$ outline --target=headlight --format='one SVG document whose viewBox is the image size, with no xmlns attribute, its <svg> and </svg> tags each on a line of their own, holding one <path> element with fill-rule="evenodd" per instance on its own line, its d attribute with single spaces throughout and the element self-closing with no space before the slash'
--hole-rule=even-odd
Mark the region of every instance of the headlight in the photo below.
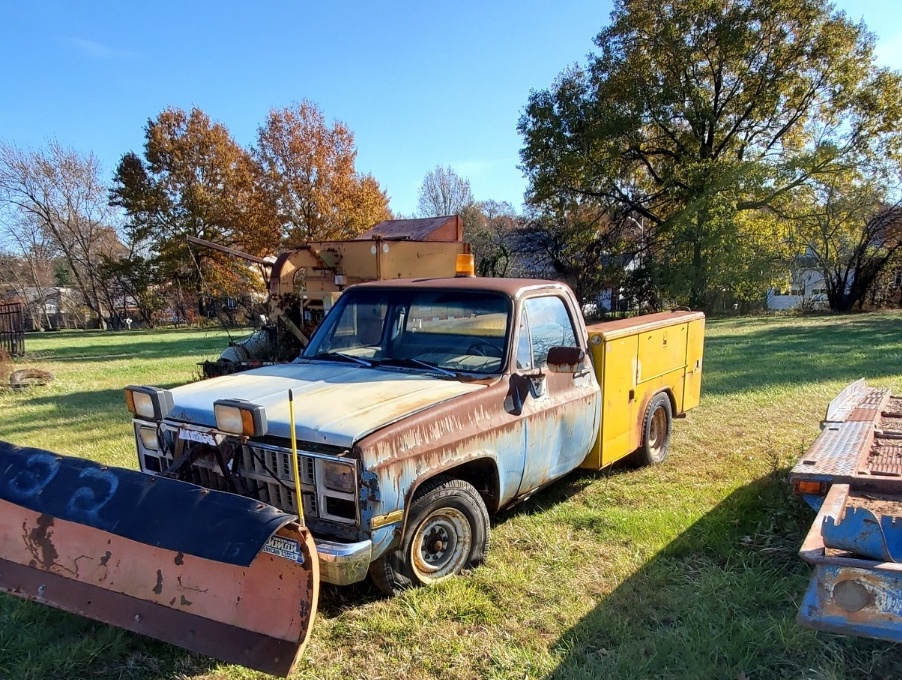
<svg viewBox="0 0 902 680">
<path fill-rule="evenodd" d="M 143 427 L 139 427 L 138 429 L 141 442 L 145 449 L 155 451 L 159 450 L 159 443 L 157 437 L 157 433 L 155 428 Z"/>
<path fill-rule="evenodd" d="M 264 407 L 243 400 L 233 399 L 214 401 L 214 412 L 218 429 L 229 433 L 238 434 L 250 437 L 254 436 L 258 437 L 267 434 L 267 424 Z"/>
<path fill-rule="evenodd" d="M 323 462 L 323 481 L 325 486 L 329 489 L 346 493 L 353 493 L 355 489 L 355 467 L 347 464 L 328 461 Z"/>
<path fill-rule="evenodd" d="M 130 385 L 125 388 L 125 398 L 128 410 L 137 417 L 149 420 L 160 421 L 168 415 L 173 406 L 172 394 L 167 390 L 155 387 Z"/>
</svg>

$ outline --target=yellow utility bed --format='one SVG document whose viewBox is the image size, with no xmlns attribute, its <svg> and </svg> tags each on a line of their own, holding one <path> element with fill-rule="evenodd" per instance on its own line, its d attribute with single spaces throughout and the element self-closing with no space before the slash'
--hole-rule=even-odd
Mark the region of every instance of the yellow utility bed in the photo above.
<svg viewBox="0 0 902 680">
<path fill-rule="evenodd" d="M 665 391 L 670 398 L 673 415 L 678 417 L 699 404 L 700 395 L 705 316 L 702 312 L 677 311 L 661 313 L 595 324 L 588 327 L 589 345 L 602 398 L 601 419 L 598 438 L 580 467 L 598 470 L 635 451 L 642 443 L 644 416 L 648 404 L 654 395 Z"/>
</svg>

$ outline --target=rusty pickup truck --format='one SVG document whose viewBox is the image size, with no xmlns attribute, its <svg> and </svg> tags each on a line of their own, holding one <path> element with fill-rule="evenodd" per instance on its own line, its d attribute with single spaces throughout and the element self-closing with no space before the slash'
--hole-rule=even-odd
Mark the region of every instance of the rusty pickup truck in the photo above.
<svg viewBox="0 0 902 680">
<path fill-rule="evenodd" d="M 560 283 L 537 280 L 462 278 L 366 282 L 344 291 L 301 355 L 293 361 L 168 389 L 130 385 L 126 390 L 141 472 L 109 468 L 35 449 L 0 446 L 0 564 L 1 589 L 175 643 L 222 659 L 279 674 L 288 674 L 304 647 L 315 612 L 319 580 L 347 585 L 369 577 L 385 593 L 435 583 L 483 562 L 489 543 L 489 515 L 522 500 L 579 466 L 597 470 L 631 454 L 647 465 L 661 463 L 668 454 L 673 419 L 699 403 L 705 315 L 680 310 L 586 326 L 572 290 Z"/>
</svg>

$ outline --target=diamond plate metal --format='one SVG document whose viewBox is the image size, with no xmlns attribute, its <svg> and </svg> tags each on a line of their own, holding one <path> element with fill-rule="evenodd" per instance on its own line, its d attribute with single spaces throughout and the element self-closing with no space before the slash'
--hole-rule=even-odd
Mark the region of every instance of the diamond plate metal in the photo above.
<svg viewBox="0 0 902 680">
<path fill-rule="evenodd" d="M 859 463 L 866 448 L 870 444 L 873 422 L 847 422 L 836 424 L 828 424 L 812 445 L 791 471 L 789 479 L 807 479 L 826 480 L 836 483 L 849 483 L 859 469 Z"/>
</svg>

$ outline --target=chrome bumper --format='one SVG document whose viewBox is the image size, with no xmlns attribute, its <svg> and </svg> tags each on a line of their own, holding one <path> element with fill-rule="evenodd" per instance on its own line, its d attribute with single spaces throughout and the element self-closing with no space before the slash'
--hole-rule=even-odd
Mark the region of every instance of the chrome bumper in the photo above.
<svg viewBox="0 0 902 680">
<path fill-rule="evenodd" d="M 369 566 L 372 560 L 372 540 L 367 540 L 354 543 L 342 543 L 314 538 L 319 562 L 320 580 L 337 585 L 347 585 L 361 581 L 367 576 Z"/>
</svg>

